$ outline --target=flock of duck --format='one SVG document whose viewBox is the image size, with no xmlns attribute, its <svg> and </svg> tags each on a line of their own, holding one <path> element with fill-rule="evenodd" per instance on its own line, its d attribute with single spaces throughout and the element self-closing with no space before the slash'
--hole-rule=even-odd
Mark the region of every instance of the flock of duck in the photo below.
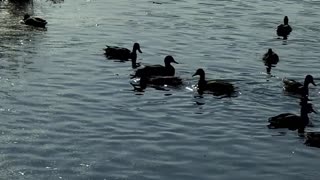
<svg viewBox="0 0 320 180">
<path fill-rule="evenodd" d="M 164 65 L 146 65 L 144 66 L 137 62 L 137 52 L 142 53 L 139 43 L 134 43 L 133 47 L 131 51 L 129 49 L 115 46 L 107 46 L 104 49 L 105 56 L 109 59 L 115 59 L 123 61 L 131 61 L 132 67 L 135 71 L 131 78 L 139 78 L 138 84 L 131 84 L 134 86 L 135 90 L 142 91 L 148 86 L 164 86 L 162 85 L 177 86 L 183 84 L 183 80 L 175 76 L 175 68 L 170 64 L 174 63 L 178 64 L 173 57 L 169 55 L 164 58 Z M 305 134 L 305 129 L 309 122 L 308 113 L 316 112 L 313 108 L 311 103 L 308 103 L 309 99 L 309 84 L 316 85 L 312 76 L 310 75 L 305 76 L 304 84 L 291 79 L 283 79 L 284 89 L 286 91 L 300 96 L 301 100 L 300 105 L 300 115 L 296 115 L 291 113 L 285 113 L 269 118 L 268 122 L 271 123 L 267 126 L 271 129 L 282 128 L 287 128 L 291 130 L 298 130 L 298 134 Z M 230 97 L 236 93 L 236 89 L 232 83 L 221 80 L 207 80 L 205 76 L 205 71 L 199 67 L 192 76 L 200 76 L 199 81 L 195 87 L 200 95 L 205 94 L 212 94 L 218 96 L 225 96 Z M 266 67 L 267 74 L 271 72 L 271 68 L 279 62 L 279 56 L 271 49 L 269 49 L 264 55 L 262 59 Z M 287 39 L 292 30 L 289 24 L 289 20 L 287 16 L 285 16 L 282 24 L 278 26 L 276 31 L 277 35 L 285 40 Z M 21 22 L 27 25 L 38 27 L 45 27 L 47 23 L 44 19 L 26 14 Z M 310 146 L 319 147 L 320 149 L 320 133 L 314 132 L 308 132 L 305 137 L 306 137 L 305 144 Z"/>
</svg>

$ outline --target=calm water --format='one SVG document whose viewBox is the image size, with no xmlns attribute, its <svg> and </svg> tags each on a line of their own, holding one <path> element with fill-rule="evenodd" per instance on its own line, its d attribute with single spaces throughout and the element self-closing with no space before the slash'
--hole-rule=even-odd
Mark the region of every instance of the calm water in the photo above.
<svg viewBox="0 0 320 180">
<path fill-rule="evenodd" d="M 320 84 L 319 64 L 320 2 L 307 0 L 262 1 L 216 0 L 161 0 L 162 4 L 155 4 L 151 1 L 135 0 L 69 0 L 56 4 L 49 1 L 34 1 L 33 6 L 14 7 L 5 2 L 0 2 L 0 117 L 0 179 L 16 179 L 125 180 L 157 179 L 166 180 L 219 180 L 247 179 L 313 180 L 319 178 L 319 149 L 304 146 L 304 139 L 295 132 L 286 130 L 270 130 L 266 128 L 268 117 L 285 112 L 299 113 L 298 99 L 283 94 L 281 78 L 288 77 L 303 81 L 305 75 L 311 73 L 316 79 L 316 83 Z M 131 48 L 134 42 L 140 42 L 143 53 L 138 55 L 143 64 L 162 64 L 165 56 L 170 54 L 181 64 L 175 65 L 177 76 L 184 78 L 185 84 L 182 88 L 167 88 L 166 92 L 149 88 L 143 93 L 134 92 L 128 76 L 133 72 L 130 63 L 122 63 L 106 60 L 101 49 L 107 44 Z M 231 80 L 240 90 L 238 97 L 221 99 L 209 95 L 199 98 L 190 88 L 199 79 L 190 77 L 199 66 L 206 70 L 208 78 L 221 78 Z M 32 29 L 18 23 L 25 11 L 43 17 L 49 22 L 47 30 Z M 280 63 L 272 71 L 272 77 L 267 76 L 261 58 L 270 46 L 280 57 Z M 276 39 L 275 28 L 282 20 L 284 15 L 288 15 L 294 30 L 287 42 Z M 310 92 L 315 108 L 319 110 L 320 95 L 317 87 L 311 87 Z M 318 115 L 312 114 L 311 119 L 315 127 L 308 127 L 306 131 L 320 131 Z"/>
</svg>

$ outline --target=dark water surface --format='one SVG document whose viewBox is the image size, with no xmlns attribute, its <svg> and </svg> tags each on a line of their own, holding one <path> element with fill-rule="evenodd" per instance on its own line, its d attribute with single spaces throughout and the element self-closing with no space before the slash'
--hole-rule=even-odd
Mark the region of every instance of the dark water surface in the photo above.
<svg viewBox="0 0 320 180">
<path fill-rule="evenodd" d="M 283 94 L 281 78 L 288 77 L 303 81 L 305 75 L 310 73 L 316 78 L 315 82 L 320 84 L 319 63 L 320 51 L 319 2 L 306 0 L 262 1 L 191 0 L 159 1 L 163 4 L 156 4 L 146 0 L 66 0 L 60 4 L 42 0 L 27 6 L 15 7 L 5 2 L 0 2 L 0 117 L 0 179 L 17 179 L 118 180 L 126 179 L 135 180 L 148 179 L 175 180 L 250 179 L 313 180 L 319 178 L 320 149 L 304 146 L 304 139 L 295 132 L 286 130 L 270 130 L 266 128 L 268 117 L 285 112 L 299 113 L 299 99 Z M 134 42 L 140 42 L 143 53 L 138 55 L 141 62 L 147 64 L 162 64 L 164 56 L 171 54 L 180 64 L 175 65 L 176 74 L 184 79 L 185 85 L 179 88 L 168 88 L 168 92 L 149 88 L 143 93 L 134 92 L 128 76 L 133 72 L 130 63 L 122 63 L 106 60 L 101 49 L 107 44 L 131 48 Z M 221 99 L 209 95 L 199 98 L 190 89 L 199 79 L 190 77 L 199 66 L 206 70 L 208 78 L 221 78 L 231 80 L 239 89 L 238 97 Z M 25 11 L 43 17 L 49 22 L 47 30 L 35 29 L 18 24 Z M 270 46 L 280 57 L 280 62 L 272 71 L 272 77 L 266 75 L 261 58 Z M 275 28 L 282 20 L 288 14 L 293 31 L 287 42 L 276 39 Z M 315 108 L 319 107 L 320 97 L 318 87 L 311 87 L 310 92 Z M 308 127 L 306 131 L 318 131 L 320 125 L 317 114 L 310 117 L 315 127 Z"/>
</svg>

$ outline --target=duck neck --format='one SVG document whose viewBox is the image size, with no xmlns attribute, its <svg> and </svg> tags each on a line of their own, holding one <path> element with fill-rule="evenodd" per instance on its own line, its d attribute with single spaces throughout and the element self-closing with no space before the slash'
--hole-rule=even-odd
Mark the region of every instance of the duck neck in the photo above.
<svg viewBox="0 0 320 180">
<path fill-rule="evenodd" d="M 303 105 L 301 108 L 300 115 L 303 122 L 303 125 L 304 127 L 308 125 L 309 124 L 308 109 L 307 107 Z"/>
<path fill-rule="evenodd" d="M 200 76 L 199 82 L 205 82 L 205 74 L 203 74 L 201 75 Z"/>
<path fill-rule="evenodd" d="M 137 58 L 137 54 L 133 52 L 132 52 L 130 56 L 131 56 L 132 68 L 134 68 L 138 67 L 136 62 Z"/>
</svg>

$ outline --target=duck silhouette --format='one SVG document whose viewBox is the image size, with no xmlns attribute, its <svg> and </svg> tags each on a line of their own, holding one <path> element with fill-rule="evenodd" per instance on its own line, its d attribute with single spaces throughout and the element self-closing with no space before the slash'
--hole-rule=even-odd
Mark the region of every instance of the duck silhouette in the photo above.
<svg viewBox="0 0 320 180">
<path fill-rule="evenodd" d="M 148 77 L 159 76 L 174 76 L 175 74 L 175 68 L 170 64 L 173 63 L 180 64 L 174 60 L 176 59 L 169 55 L 165 57 L 164 62 L 165 65 L 152 65 L 146 66 L 140 69 L 137 69 L 135 73 L 131 78 L 141 77 L 150 78 Z"/>
<path fill-rule="evenodd" d="M 138 43 L 134 43 L 132 50 L 131 52 L 129 49 L 116 46 L 108 46 L 107 44 L 107 48 L 104 49 L 106 57 L 109 59 L 116 59 L 120 60 L 127 61 L 131 59 L 132 63 L 132 67 L 135 68 L 139 67 L 141 65 L 135 61 L 137 61 L 137 51 L 141 53 L 142 53 L 141 49 L 140 48 L 140 44 Z"/>
<path fill-rule="evenodd" d="M 303 133 L 305 128 L 309 123 L 309 119 L 308 114 L 313 112 L 315 113 L 317 112 L 313 109 L 312 104 L 308 103 L 308 99 L 307 97 L 303 97 L 302 99 L 301 97 L 300 107 L 301 105 L 300 112 L 300 116 L 296 115 L 292 113 L 283 113 L 273 117 L 269 118 L 268 121 L 270 123 L 268 126 L 268 128 L 273 129 L 283 128 L 287 128 L 290 130 L 298 130 L 299 133 Z"/>
<path fill-rule="evenodd" d="M 283 22 L 284 20 L 284 23 L 279 25 L 277 28 L 277 34 L 278 36 L 282 36 L 285 41 L 290 33 L 291 33 L 292 29 L 290 25 L 288 24 L 289 20 L 287 16 L 285 16 Z"/>
<path fill-rule="evenodd" d="M 309 96 L 309 87 L 308 87 L 310 83 L 316 86 L 315 82 L 314 84 L 314 79 L 312 75 L 306 75 L 305 79 L 303 84 L 292 79 L 290 79 L 284 78 L 283 80 L 284 86 L 284 90 L 290 93 L 297 94 L 299 94 L 303 96 Z"/>
<path fill-rule="evenodd" d="M 212 94 L 217 96 L 224 95 L 231 96 L 235 91 L 235 90 L 234 86 L 230 83 L 226 82 L 222 80 L 206 80 L 205 75 L 205 73 L 203 69 L 199 68 L 192 76 L 200 76 L 200 78 L 197 84 L 198 93 L 201 95 L 204 93 L 207 93 Z"/>
<path fill-rule="evenodd" d="M 265 53 L 262 59 L 266 67 L 266 70 L 269 75 L 271 71 L 271 68 L 275 66 L 279 61 L 279 56 L 274 52 L 273 51 L 271 48 L 269 48 L 267 53 Z"/>
<path fill-rule="evenodd" d="M 21 20 L 21 22 L 27 25 L 36 27 L 40 27 L 45 28 L 45 27 L 47 23 L 47 21 L 39 17 L 35 17 L 28 15 L 30 14 L 25 14 L 23 20 Z"/>
</svg>

